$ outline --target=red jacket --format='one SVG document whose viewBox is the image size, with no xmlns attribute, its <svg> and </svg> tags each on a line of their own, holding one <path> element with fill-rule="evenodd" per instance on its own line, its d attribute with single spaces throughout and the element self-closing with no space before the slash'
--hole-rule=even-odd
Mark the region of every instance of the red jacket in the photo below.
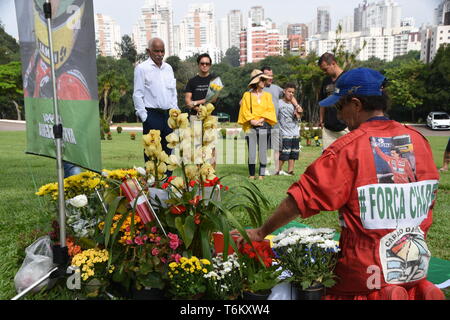
<svg viewBox="0 0 450 320">
<path fill-rule="evenodd" d="M 360 127 L 335 141 L 315 162 L 310 165 L 300 179 L 289 188 L 288 192 L 295 200 L 302 217 L 306 218 L 324 211 L 339 210 L 339 217 L 342 230 L 339 244 L 341 249 L 336 270 L 338 283 L 326 292 L 336 295 L 363 295 L 390 284 L 409 286 L 426 277 L 430 255 L 425 242 L 426 234 L 432 223 L 432 209 L 436 196 L 439 176 L 428 141 L 416 130 L 391 120 L 376 120 L 363 123 Z M 409 162 L 415 172 L 416 182 L 406 183 L 395 183 L 391 180 L 386 180 L 386 175 L 382 170 L 382 160 L 376 156 L 376 149 L 380 146 L 387 154 L 389 149 L 396 147 L 402 149 L 402 157 Z"/>
</svg>

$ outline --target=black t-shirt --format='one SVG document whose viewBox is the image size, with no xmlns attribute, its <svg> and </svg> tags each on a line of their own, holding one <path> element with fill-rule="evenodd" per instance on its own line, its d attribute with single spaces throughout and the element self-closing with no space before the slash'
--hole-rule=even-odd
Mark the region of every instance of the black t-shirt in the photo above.
<svg viewBox="0 0 450 320">
<path fill-rule="evenodd" d="M 197 75 L 193 78 L 189 80 L 187 84 L 184 93 L 188 92 L 192 93 L 192 101 L 196 101 L 200 100 L 205 99 L 210 83 L 210 82 L 216 77 L 211 74 L 210 74 L 206 77 L 201 77 Z M 192 114 L 196 114 L 196 112 L 195 111 L 191 109 L 189 113 Z"/>
<path fill-rule="evenodd" d="M 337 109 L 333 107 L 325 107 L 324 122 L 324 127 L 329 130 L 337 132 L 344 130 L 348 126 L 342 121 L 337 119 Z M 324 99 L 335 92 L 335 81 L 332 80 L 331 77 L 326 77 L 323 81 L 319 97 L 319 101 Z"/>
</svg>

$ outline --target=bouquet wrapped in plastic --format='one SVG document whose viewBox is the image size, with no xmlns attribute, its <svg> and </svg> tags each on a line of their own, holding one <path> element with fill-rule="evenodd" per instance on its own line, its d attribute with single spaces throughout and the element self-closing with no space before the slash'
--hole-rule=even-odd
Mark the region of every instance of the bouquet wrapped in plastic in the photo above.
<svg viewBox="0 0 450 320">
<path fill-rule="evenodd" d="M 208 103 L 213 101 L 219 96 L 220 92 L 223 88 L 224 87 L 220 78 L 219 76 L 211 81 L 206 95 L 206 103 Z"/>
</svg>

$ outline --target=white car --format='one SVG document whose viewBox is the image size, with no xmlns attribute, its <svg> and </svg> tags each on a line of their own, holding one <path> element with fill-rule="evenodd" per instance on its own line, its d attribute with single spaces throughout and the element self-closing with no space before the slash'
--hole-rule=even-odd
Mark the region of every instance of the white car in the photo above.
<svg viewBox="0 0 450 320">
<path fill-rule="evenodd" d="M 448 113 L 444 112 L 430 112 L 428 116 L 427 117 L 427 126 L 431 128 L 433 130 L 446 130 L 450 129 L 450 117 Z"/>
</svg>

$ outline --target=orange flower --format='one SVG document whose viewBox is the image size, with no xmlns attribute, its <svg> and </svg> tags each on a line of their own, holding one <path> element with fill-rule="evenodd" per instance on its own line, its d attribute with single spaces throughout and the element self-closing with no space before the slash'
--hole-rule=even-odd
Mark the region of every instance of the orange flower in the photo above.
<svg viewBox="0 0 450 320">
<path fill-rule="evenodd" d="M 75 245 L 72 239 L 71 238 L 67 238 L 66 240 L 66 244 L 68 249 L 68 252 L 69 256 L 73 257 L 79 253 L 81 252 L 81 248 L 79 245 Z"/>
<path fill-rule="evenodd" d="M 170 209 L 170 211 L 172 214 L 179 215 L 185 212 L 186 211 L 186 207 L 182 206 L 184 205 L 180 205 L 178 206 L 172 206 Z"/>
</svg>

